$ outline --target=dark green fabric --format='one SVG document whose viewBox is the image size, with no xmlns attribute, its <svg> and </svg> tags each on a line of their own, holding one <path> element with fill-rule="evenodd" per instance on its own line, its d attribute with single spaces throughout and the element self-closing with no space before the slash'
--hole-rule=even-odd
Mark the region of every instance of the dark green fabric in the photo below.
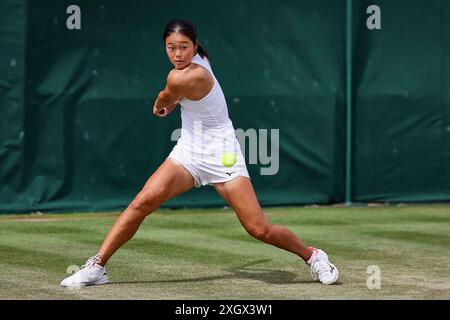
<svg viewBox="0 0 450 320">
<path fill-rule="evenodd" d="M 215 73 L 224 91 L 235 129 L 280 129 L 280 161 L 278 175 L 261 176 L 262 164 L 249 164 L 248 168 L 259 199 L 263 205 L 275 205 L 340 202 L 344 201 L 346 104 L 345 97 L 345 50 L 346 0 L 241 1 L 234 3 L 219 1 L 136 1 L 2 0 L 0 5 L 0 212 L 57 211 L 90 211 L 120 209 L 126 206 L 169 153 L 175 142 L 170 141 L 171 132 L 181 126 L 179 111 L 164 119 L 153 117 L 151 110 L 156 94 L 162 89 L 171 66 L 166 56 L 162 36 L 164 26 L 171 18 L 182 17 L 192 20 L 197 26 L 200 41 L 209 51 Z M 353 105 L 354 109 L 353 200 L 358 201 L 409 201 L 450 199 L 450 124 L 448 63 L 450 6 L 444 1 L 387 1 L 376 1 L 382 10 L 382 31 L 369 31 L 365 26 L 368 1 L 353 1 L 354 53 Z M 190 191 L 167 202 L 166 207 L 215 206 L 224 204 L 210 186 Z M 68 30 L 66 9 L 71 3 L 81 7 L 81 30 Z"/>
<path fill-rule="evenodd" d="M 385 0 L 376 2 L 382 9 L 382 31 L 368 31 L 362 18 L 365 14 L 365 8 L 373 3 L 369 1 L 359 1 L 356 10 L 355 20 L 360 22 L 356 29 L 354 57 L 354 124 L 356 128 L 354 134 L 354 201 L 442 201 L 450 199 L 450 107 L 449 99 L 450 81 L 450 52 L 449 48 L 450 30 L 450 3 L 446 1 L 421 1 L 399 0 L 393 1 Z"/>
<path fill-rule="evenodd" d="M 23 144 L 24 132 L 24 116 L 25 94 L 24 89 L 26 73 L 24 64 L 25 56 L 26 22 L 26 8 L 25 1 L 7 0 L 0 2 L 0 212 L 6 210 L 25 210 L 28 206 L 27 187 L 24 182 L 23 172 L 24 164 Z"/>
</svg>

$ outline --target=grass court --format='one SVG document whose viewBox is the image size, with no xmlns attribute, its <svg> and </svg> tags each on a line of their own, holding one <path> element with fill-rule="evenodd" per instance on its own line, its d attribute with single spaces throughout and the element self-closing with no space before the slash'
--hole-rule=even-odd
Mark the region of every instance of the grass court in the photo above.
<svg viewBox="0 0 450 320">
<path fill-rule="evenodd" d="M 359 207 L 325 206 L 265 208 L 271 223 L 285 225 L 309 245 L 324 249 L 340 271 L 340 279 L 337 285 L 325 286 L 313 281 L 305 264 L 295 255 L 255 240 L 245 232 L 231 209 L 166 210 L 160 209 L 145 220 L 135 237 L 114 255 L 107 266 L 110 284 L 79 289 L 60 288 L 59 282 L 72 270 L 83 264 L 89 256 L 94 255 L 119 213 L 115 212 L 92 213 L 14 215 L 0 215 L 0 299 L 232 299 L 288 300 L 293 299 L 450 299 L 450 206 L 445 204 L 433 205 L 418 205 Z M 380 288 L 369 289 L 367 284 L 374 266 L 380 269 Z"/>
</svg>

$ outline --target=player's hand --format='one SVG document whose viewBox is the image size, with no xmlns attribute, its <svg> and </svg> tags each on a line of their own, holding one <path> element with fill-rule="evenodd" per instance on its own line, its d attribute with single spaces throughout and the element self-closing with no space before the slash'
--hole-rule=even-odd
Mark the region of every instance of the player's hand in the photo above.
<svg viewBox="0 0 450 320">
<path fill-rule="evenodd" d="M 153 114 L 159 117 L 161 117 L 165 116 L 166 110 L 166 108 L 158 109 L 154 107 L 153 110 Z"/>
<path fill-rule="evenodd" d="M 178 105 L 180 101 L 178 100 L 177 99 L 174 103 L 169 106 L 165 108 L 165 112 L 163 116 L 166 116 L 170 114 L 173 110 Z"/>
<path fill-rule="evenodd" d="M 181 101 L 177 100 L 170 105 L 164 108 L 160 109 L 159 110 L 154 107 L 153 112 L 156 116 L 160 117 L 164 117 L 170 114 L 173 110 L 179 103 Z"/>
</svg>

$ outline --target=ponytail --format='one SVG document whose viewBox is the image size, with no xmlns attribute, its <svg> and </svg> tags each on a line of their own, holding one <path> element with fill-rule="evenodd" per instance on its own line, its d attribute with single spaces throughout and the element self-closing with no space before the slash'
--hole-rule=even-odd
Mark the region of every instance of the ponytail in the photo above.
<svg viewBox="0 0 450 320">
<path fill-rule="evenodd" d="M 204 48 L 199 42 L 197 48 L 197 52 L 202 58 L 206 57 L 210 63 L 210 60 L 209 56 L 207 52 Z"/>
</svg>

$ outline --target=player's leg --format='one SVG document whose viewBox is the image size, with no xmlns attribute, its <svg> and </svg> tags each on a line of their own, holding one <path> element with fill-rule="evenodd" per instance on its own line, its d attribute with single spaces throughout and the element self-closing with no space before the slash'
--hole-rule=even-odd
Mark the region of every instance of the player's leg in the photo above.
<svg viewBox="0 0 450 320">
<path fill-rule="evenodd" d="M 149 179 L 145 185 L 126 209 L 118 218 L 106 237 L 97 255 L 89 258 L 85 265 L 77 272 L 61 282 L 61 286 L 72 287 L 76 287 L 92 285 L 99 285 L 108 283 L 105 265 L 112 255 L 125 243 L 132 238 L 145 218 L 154 211 L 164 202 L 178 194 L 182 193 L 190 189 L 194 186 L 194 179 L 186 169 L 180 164 L 175 162 L 169 158 L 163 163 Z"/>
<path fill-rule="evenodd" d="M 322 284 L 331 284 L 336 282 L 339 274 L 337 268 L 329 262 L 327 254 L 323 250 L 305 246 L 302 240 L 285 227 L 278 225 L 274 225 L 269 223 L 258 201 L 252 185 L 249 178 L 244 177 L 239 177 L 227 182 L 215 184 L 215 188 L 224 199 L 235 211 L 241 223 L 247 232 L 254 237 L 259 240 L 296 254 L 304 260 L 310 267 L 314 279 L 319 279 Z"/>
<path fill-rule="evenodd" d="M 243 177 L 238 177 L 230 181 L 223 183 L 219 183 L 214 185 L 217 191 L 224 199 L 235 211 L 240 222 L 248 233 L 257 239 L 264 242 L 294 253 L 306 261 L 310 258 L 312 251 L 293 233 L 283 226 L 270 224 L 267 219 L 258 201 L 252 185 L 249 178 Z"/>
<path fill-rule="evenodd" d="M 142 189 L 136 196 L 126 209 L 118 218 L 103 242 L 99 252 L 101 259 L 101 264 L 104 266 L 116 250 L 133 237 L 140 225 L 146 217 L 157 209 L 162 204 L 173 197 L 189 190 L 194 186 L 194 180 L 190 173 L 180 164 L 168 158 L 164 162 L 148 180 Z"/>
</svg>

